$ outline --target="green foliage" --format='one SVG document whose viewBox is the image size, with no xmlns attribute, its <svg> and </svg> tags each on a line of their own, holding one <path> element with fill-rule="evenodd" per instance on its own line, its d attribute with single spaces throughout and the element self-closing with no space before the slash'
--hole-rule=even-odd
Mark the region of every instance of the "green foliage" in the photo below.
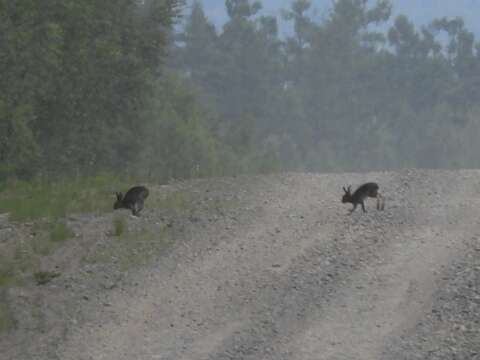
<svg viewBox="0 0 480 360">
<path fill-rule="evenodd" d="M 332 3 L 332 10 L 318 22 L 309 16 L 311 1 L 295 0 L 283 14 L 284 19 L 293 23 L 294 35 L 281 40 L 277 33 L 275 18 L 259 16 L 258 2 L 247 0 L 226 1 L 228 19 L 221 32 L 213 31 L 198 2 L 187 19 L 181 45 L 174 50 L 177 61 L 174 67 L 198 88 L 202 99 L 215 99 L 207 103 L 219 117 L 215 125 L 222 150 L 229 149 L 219 157 L 235 163 L 235 172 L 291 170 L 338 171 L 366 170 L 410 166 L 433 167 L 467 166 L 479 163 L 474 158 L 480 149 L 470 143 L 468 155 L 457 134 L 465 134 L 464 129 L 475 127 L 478 121 L 469 115 L 480 100 L 480 45 L 461 19 L 437 19 L 419 31 L 405 16 L 397 16 L 388 32 L 379 31 L 391 20 L 392 5 L 389 1 L 340 0 Z M 219 161 L 224 170 L 231 171 L 228 161 Z M 442 32 L 446 42 L 438 37 Z"/>
<path fill-rule="evenodd" d="M 42 2 L 19 0 L 14 3 L 2 0 L 0 4 L 0 65 L 3 75 L 0 79 L 0 90 L 2 97 L 0 104 L 0 179 L 11 177 L 28 178 L 41 172 L 45 174 L 58 173 L 73 175 L 81 174 L 86 175 L 108 170 L 120 170 L 135 161 L 142 144 L 141 140 L 145 122 L 138 114 L 151 98 L 152 85 L 158 74 L 159 65 L 165 55 L 168 33 L 177 15 L 180 0 L 152 0 L 141 2 L 135 0 L 113 1 L 101 1 L 49 0 Z"/>
<path fill-rule="evenodd" d="M 166 76 L 157 88 L 156 100 L 151 109 L 151 114 L 147 115 L 153 119 L 149 124 L 145 137 L 145 148 L 141 155 L 138 172 L 149 178 L 162 181 L 173 179 L 208 176 L 218 174 L 221 166 L 219 152 L 223 149 L 208 127 L 206 119 L 210 116 L 207 112 L 201 109 L 195 99 L 194 93 L 183 85 L 179 79 L 173 76 Z"/>
<path fill-rule="evenodd" d="M 480 100 L 480 45 L 461 19 L 433 19 L 430 25 L 417 29 L 405 15 L 391 19 L 392 7 L 390 1 L 341 0 L 333 2 L 331 11 L 319 18 L 310 18 L 311 0 L 295 0 L 282 14 L 285 20 L 292 22 L 293 35 L 279 37 L 276 17 L 261 15 L 261 2 L 250 0 L 229 0 L 225 2 L 228 19 L 220 31 L 207 18 L 199 1 L 194 1 L 181 31 L 174 34 L 173 24 L 177 21 L 183 0 L 64 1 L 0 0 L 0 65 L 3 71 L 0 80 L 0 180 L 28 178 L 39 190 L 49 185 L 39 185 L 37 179 L 91 177 L 104 172 L 140 177 L 162 182 L 172 179 L 284 170 L 306 170 L 321 171 L 362 170 L 409 166 L 473 166 L 478 148 L 471 141 L 468 148 L 454 135 L 476 127 L 477 120 L 471 116 Z M 0 209 L 12 209 L 18 220 L 45 216 L 62 216 L 68 212 L 107 208 L 103 203 L 86 204 L 86 200 L 49 200 L 50 196 L 35 195 L 28 199 L 14 191 L 10 195 L 0 194 Z"/>
</svg>

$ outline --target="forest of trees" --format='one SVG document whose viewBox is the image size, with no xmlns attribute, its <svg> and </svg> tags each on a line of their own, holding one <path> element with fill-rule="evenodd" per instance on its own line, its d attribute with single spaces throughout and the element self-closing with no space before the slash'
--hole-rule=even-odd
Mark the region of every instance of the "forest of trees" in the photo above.
<svg viewBox="0 0 480 360">
<path fill-rule="evenodd" d="M 418 28 L 402 14 L 392 19 L 392 5 L 386 0 L 335 0 L 330 12 L 317 21 L 309 16 L 311 4 L 309 0 L 295 0 L 282 13 L 283 19 L 261 15 L 261 2 L 248 0 L 225 0 L 228 21 L 218 30 L 206 16 L 200 2 L 194 2 L 184 18 L 179 18 L 184 5 L 183 0 L 0 0 L 0 180 L 15 178 L 86 176 L 102 173 L 128 174 L 159 181 L 180 178 L 289 170 L 312 171 L 358 171 L 413 167 L 480 167 L 480 143 L 477 139 L 480 129 L 480 45 L 461 19 L 435 19 L 427 26 Z M 293 30 L 291 36 L 279 36 L 279 20 L 291 22 Z"/>
</svg>

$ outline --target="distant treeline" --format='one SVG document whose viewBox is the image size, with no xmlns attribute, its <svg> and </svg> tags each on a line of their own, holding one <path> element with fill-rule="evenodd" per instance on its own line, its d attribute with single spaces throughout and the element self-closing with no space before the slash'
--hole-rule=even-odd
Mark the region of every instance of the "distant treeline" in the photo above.
<svg viewBox="0 0 480 360">
<path fill-rule="evenodd" d="M 245 0 L 225 0 L 228 20 L 220 31 L 206 18 L 200 3 L 195 1 L 180 26 L 174 27 L 183 5 L 183 0 L 0 0 L 0 179 L 92 175 L 102 172 L 125 174 L 163 181 L 172 178 L 283 170 L 334 171 L 369 170 L 400 167 L 480 167 L 480 106 L 480 45 L 461 19 L 432 19 L 431 25 L 418 29 L 404 16 L 396 16 L 390 29 L 382 32 L 391 17 L 391 4 L 387 1 L 337 0 L 328 14 L 318 21 L 309 17 L 310 0 L 295 0 L 281 15 L 293 24 L 293 33 L 286 38 L 279 36 L 276 17 L 260 16 L 261 2 Z"/>
</svg>

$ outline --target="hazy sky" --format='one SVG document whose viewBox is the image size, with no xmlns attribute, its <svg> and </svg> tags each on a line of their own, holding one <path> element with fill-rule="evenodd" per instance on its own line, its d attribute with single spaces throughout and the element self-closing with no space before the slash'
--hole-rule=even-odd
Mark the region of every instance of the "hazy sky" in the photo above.
<svg viewBox="0 0 480 360">
<path fill-rule="evenodd" d="M 478 35 L 480 35 L 480 0 L 391 0 L 394 7 L 394 15 L 405 14 L 418 25 L 422 25 L 428 23 L 434 18 L 446 16 L 451 17 L 459 16 L 465 19 L 467 27 Z M 220 25 L 224 22 L 226 17 L 225 10 L 225 0 L 200 0 L 208 16 L 215 24 Z M 274 15 L 279 15 L 279 9 L 284 8 L 288 8 L 293 0 L 262 0 L 264 11 L 262 12 Z M 312 0 L 313 7 L 318 9 L 318 17 L 325 13 L 331 5 L 332 0 Z M 190 4 L 193 1 L 189 0 Z"/>
</svg>

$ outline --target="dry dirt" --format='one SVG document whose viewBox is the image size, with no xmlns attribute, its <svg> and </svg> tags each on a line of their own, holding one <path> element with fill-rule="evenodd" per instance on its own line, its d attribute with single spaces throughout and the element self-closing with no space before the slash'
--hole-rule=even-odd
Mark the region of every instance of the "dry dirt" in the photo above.
<svg viewBox="0 0 480 360">
<path fill-rule="evenodd" d="M 8 297 L 17 318 L 17 328 L 0 337 L 0 359 L 123 360 L 214 360 L 239 359 L 272 360 L 476 359 L 480 356 L 480 171 L 403 170 L 398 172 L 358 174 L 291 174 L 192 181 L 154 188 L 142 218 L 128 220 L 130 229 L 146 229 L 164 242 L 160 250 L 149 242 L 149 260 L 142 265 L 122 267 L 117 261 L 97 263 L 78 260 L 111 248 L 116 240 L 109 234 L 113 215 L 75 217 L 69 221 L 77 236 L 49 258 L 43 266 L 60 270 L 63 274 L 44 286 L 27 286 L 9 289 Z M 368 213 L 356 212 L 348 216 L 349 205 L 340 204 L 342 186 L 351 184 L 355 186 L 366 181 L 377 181 L 386 199 L 385 212 L 375 211 L 374 200 L 367 202 Z M 189 194 L 189 208 L 173 212 L 148 206 L 166 193 L 181 191 Z M 138 255 L 130 242 L 128 250 L 133 260 Z M 169 228 L 166 242 L 164 230 Z"/>
</svg>

